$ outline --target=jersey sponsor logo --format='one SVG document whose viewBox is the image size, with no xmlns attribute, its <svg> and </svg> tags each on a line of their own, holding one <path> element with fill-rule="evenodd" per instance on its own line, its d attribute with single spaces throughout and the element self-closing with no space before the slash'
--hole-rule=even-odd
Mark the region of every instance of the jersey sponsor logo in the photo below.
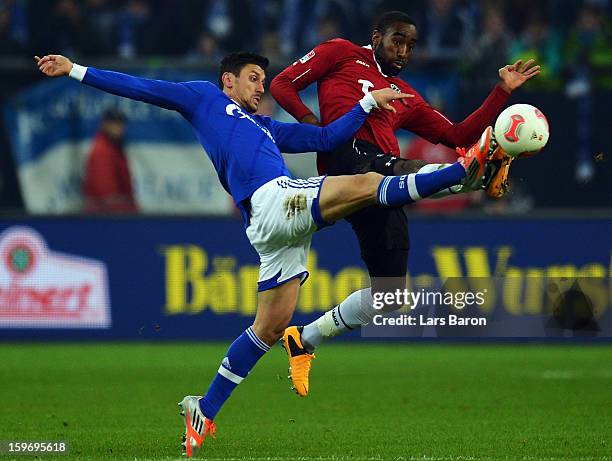
<svg viewBox="0 0 612 461">
<path fill-rule="evenodd" d="M 368 68 L 370 68 L 370 65 L 366 63 L 365 62 L 360 60 L 359 60 L 354 61 L 358 64 L 362 65 Z"/>
<path fill-rule="evenodd" d="M 393 83 L 391 83 L 389 87 L 397 93 L 401 93 L 401 91 L 399 87 Z"/>
<path fill-rule="evenodd" d="M 266 135 L 271 141 L 275 143 L 275 141 L 272 135 L 269 130 L 265 127 L 260 125 L 257 121 L 248 114 L 243 111 L 241 107 L 233 103 L 231 103 L 226 106 L 226 111 L 227 115 L 241 119 L 247 119 L 255 125 L 266 134 Z"/>
<path fill-rule="evenodd" d="M 316 51 L 312 50 L 309 52 L 301 58 L 300 58 L 299 62 L 303 64 L 307 62 L 315 56 L 315 52 Z"/>
<path fill-rule="evenodd" d="M 518 130 L 520 126 L 526 121 L 523 116 L 519 114 L 515 114 L 510 117 L 511 121 L 510 127 L 508 129 L 504 134 L 505 139 L 510 142 L 518 142 Z"/>
<path fill-rule="evenodd" d="M 371 82 L 371 81 L 363 79 L 358 79 L 360 80 L 356 81 L 362 85 L 362 93 L 363 91 L 364 95 L 367 95 L 370 90 L 370 88 L 372 88 L 374 87 L 374 83 Z"/>
<path fill-rule="evenodd" d="M 238 105 L 231 103 L 226 106 L 226 111 L 227 115 L 228 115 L 239 118 L 249 118 L 249 117 Z"/>
<path fill-rule="evenodd" d="M 47 246 L 42 236 L 32 229 L 27 227 L 16 226 L 8 229 L 0 235 L 0 328 L 110 328 L 111 317 L 108 293 L 108 280 L 105 264 L 99 261 L 51 251 Z"/>
</svg>

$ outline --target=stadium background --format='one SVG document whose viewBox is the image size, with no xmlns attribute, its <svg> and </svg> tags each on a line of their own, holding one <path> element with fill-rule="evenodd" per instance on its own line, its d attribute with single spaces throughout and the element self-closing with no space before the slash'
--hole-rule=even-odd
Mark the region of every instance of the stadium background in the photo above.
<svg viewBox="0 0 612 461">
<path fill-rule="evenodd" d="M 413 16 L 421 32 L 418 48 L 404 77 L 428 100 L 458 121 L 477 107 L 497 80 L 497 68 L 518 58 L 536 58 L 545 71 L 511 97 L 510 102 L 528 102 L 542 109 L 551 124 L 550 143 L 541 155 L 516 163 L 511 172 L 513 191 L 497 203 L 475 193 L 469 201 L 410 209 L 412 249 L 409 270 L 413 288 L 447 277 L 495 278 L 503 285 L 494 307 L 520 325 L 496 336 L 526 338 L 550 336 L 569 344 L 457 345 L 422 346 L 441 331 L 401 345 L 375 341 L 330 346 L 321 358 L 311 403 L 298 402 L 310 438 L 321 441 L 318 448 L 288 442 L 296 403 L 288 393 L 282 354 L 274 352 L 241 390 L 236 404 L 228 405 L 226 435 L 211 453 L 218 458 L 270 457 L 297 459 L 291 449 L 299 449 L 304 457 L 396 458 L 413 456 L 488 459 L 517 456 L 556 459 L 610 459 L 611 355 L 610 345 L 590 342 L 612 338 L 612 205 L 609 108 L 612 103 L 612 34 L 609 1 L 496 1 L 220 0 L 148 1 L 0 0 L 0 334 L 1 392 L 4 401 L 0 439 L 70 439 L 74 455 L 88 459 L 174 456 L 179 427 L 167 419 L 166 401 L 204 388 L 229 340 L 250 323 L 254 311 L 257 257 L 247 241 L 239 218 L 186 123 L 176 115 L 91 90 L 66 79 L 42 79 L 30 56 L 61 52 L 82 64 L 169 80 L 216 79 L 216 64 L 227 50 L 255 49 L 272 58 L 267 80 L 324 39 L 340 36 L 366 44 L 371 21 L 380 10 L 401 9 Z M 101 116 L 109 108 L 119 108 L 127 117 L 126 149 L 140 213 L 87 215 L 83 210 L 82 181 L 85 160 Z M 315 236 L 309 264 L 312 274 L 301 295 L 295 321 L 307 322 L 364 283 L 366 274 L 350 229 L 342 223 Z M 578 280 L 590 299 L 598 329 L 543 328 L 552 315 L 540 281 L 548 279 Z M 254 398 L 256 411 L 278 422 L 271 425 L 278 437 L 272 441 L 261 428 L 244 431 L 229 425 Z M 144 411 L 162 421 L 133 444 L 141 422 L 121 409 L 130 406 L 135 392 L 148 397 Z M 388 419 L 417 428 L 413 438 L 398 436 L 396 446 L 382 443 Z M 291 170 L 299 177 L 314 175 L 314 153 L 287 158 Z M 96 409 L 104 428 L 91 425 L 72 396 Z M 36 418 L 23 415 L 20 402 L 33 398 L 46 427 L 40 428 Z M 376 441 L 363 439 L 358 430 L 363 412 L 370 416 Z M 415 386 L 429 390 L 439 404 L 413 403 Z M 385 397 L 363 398 L 359 389 L 376 387 L 386 380 Z M 342 411 L 332 396 L 340 392 L 360 405 Z M 283 120 L 292 120 L 268 98 L 262 110 Z M 403 150 L 409 150 L 417 140 L 408 133 L 398 133 Z M 325 407 L 337 410 L 322 426 L 315 418 Z M 311 108 L 316 106 L 316 92 L 311 88 L 303 94 Z M 338 442 L 329 435 L 337 427 L 348 428 Z M 463 438 L 448 435 L 453 426 L 466 428 Z M 462 335 L 477 341 L 485 335 L 474 330 Z M 179 365 L 187 357 L 195 364 L 187 370 Z M 100 431 L 97 440 L 84 435 L 90 430 Z M 433 147 L 421 146 L 421 151 L 439 155 Z M 275 412 L 260 402 L 278 402 Z M 535 319 L 541 328 L 523 327 Z"/>
</svg>

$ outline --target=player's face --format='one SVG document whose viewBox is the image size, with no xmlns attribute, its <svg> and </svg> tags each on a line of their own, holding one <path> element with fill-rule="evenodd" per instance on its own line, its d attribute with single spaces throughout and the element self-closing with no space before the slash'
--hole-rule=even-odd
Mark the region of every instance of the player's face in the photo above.
<svg viewBox="0 0 612 461">
<path fill-rule="evenodd" d="M 376 58 L 384 74 L 392 76 L 396 76 L 407 67 L 418 38 L 417 30 L 414 25 L 405 23 L 398 22 L 390 26 L 383 34 L 376 30 L 372 37 L 372 43 Z"/>
<path fill-rule="evenodd" d="M 234 79 L 234 90 L 232 97 L 238 101 L 249 113 L 255 113 L 258 109 L 260 103 L 264 93 L 265 73 L 261 67 L 255 64 L 247 64 L 241 69 L 239 76 Z"/>
</svg>

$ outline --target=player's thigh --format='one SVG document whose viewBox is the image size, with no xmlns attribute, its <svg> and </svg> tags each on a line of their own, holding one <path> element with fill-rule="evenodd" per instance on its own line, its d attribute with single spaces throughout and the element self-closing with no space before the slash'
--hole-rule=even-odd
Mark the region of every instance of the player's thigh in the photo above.
<svg viewBox="0 0 612 461">
<path fill-rule="evenodd" d="M 402 208 L 391 208 L 376 206 L 371 206 L 355 213 L 345 219 L 350 223 L 359 243 L 361 256 L 366 264 L 371 278 L 385 278 L 406 277 L 408 256 L 410 246 L 409 230 L 407 216 Z"/>
<path fill-rule="evenodd" d="M 326 177 L 321 189 L 319 197 L 319 205 L 321 214 L 324 220 L 328 222 L 334 222 L 347 216 L 358 210 L 376 203 L 376 199 L 378 187 L 383 178 L 380 174 L 370 172 L 363 174 L 340 176 L 330 176 Z"/>
<path fill-rule="evenodd" d="M 258 305 L 255 320 L 253 326 L 255 333 L 265 342 L 271 345 L 280 337 L 292 318 L 297 303 L 301 279 L 299 278 L 294 278 L 286 282 L 269 290 L 263 291 L 258 293 Z"/>
</svg>

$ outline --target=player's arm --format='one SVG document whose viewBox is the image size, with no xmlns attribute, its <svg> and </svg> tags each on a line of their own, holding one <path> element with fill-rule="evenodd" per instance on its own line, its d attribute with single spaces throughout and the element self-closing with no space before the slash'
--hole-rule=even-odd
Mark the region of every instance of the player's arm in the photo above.
<svg viewBox="0 0 612 461">
<path fill-rule="evenodd" d="M 272 132 L 279 150 L 286 153 L 296 153 L 318 151 L 331 151 L 350 139 L 361 126 L 372 109 L 378 108 L 395 112 L 395 109 L 391 103 L 395 100 L 399 100 L 413 97 L 413 95 L 396 92 L 390 88 L 379 90 L 369 93 L 360 100 L 351 111 L 324 127 L 319 127 L 308 124 L 290 123 L 283 123 L 269 119 Z"/>
<path fill-rule="evenodd" d="M 152 104 L 164 108 L 178 111 L 186 115 L 191 114 L 199 104 L 204 93 L 204 87 L 209 82 L 185 82 L 179 83 L 141 78 L 122 73 L 81 66 L 60 55 L 48 55 L 41 58 L 35 57 L 39 68 L 44 74 L 51 77 L 70 76 L 88 85 L 112 94 Z"/>
<path fill-rule="evenodd" d="M 302 58 L 285 69 L 272 80 L 270 87 L 270 92 L 279 105 L 300 122 L 318 125 L 318 120 L 312 111 L 304 104 L 299 95 L 300 91 L 329 73 L 333 70 L 342 54 L 342 40 L 332 40 L 320 44 Z"/>
<path fill-rule="evenodd" d="M 503 66 L 499 71 L 500 82 L 491 92 L 480 106 L 460 123 L 452 123 L 447 117 L 424 102 L 416 106 L 414 111 L 405 111 L 405 117 L 400 126 L 424 138 L 433 143 L 441 143 L 452 148 L 459 146 L 467 146 L 475 142 L 486 127 L 492 124 L 495 118 L 503 109 L 511 92 L 523 85 L 526 81 L 540 73 L 540 66 L 534 66 L 534 61 L 530 60 L 524 63 L 520 60 L 512 65 Z"/>
<path fill-rule="evenodd" d="M 496 115 L 501 112 L 510 95 L 497 85 L 481 105 L 464 120 L 458 123 L 454 123 L 443 114 L 423 101 L 410 110 L 405 112 L 405 116 L 400 127 L 410 131 L 435 144 L 440 143 L 452 148 L 471 145 L 478 139 L 484 129 L 493 122 Z"/>
</svg>

